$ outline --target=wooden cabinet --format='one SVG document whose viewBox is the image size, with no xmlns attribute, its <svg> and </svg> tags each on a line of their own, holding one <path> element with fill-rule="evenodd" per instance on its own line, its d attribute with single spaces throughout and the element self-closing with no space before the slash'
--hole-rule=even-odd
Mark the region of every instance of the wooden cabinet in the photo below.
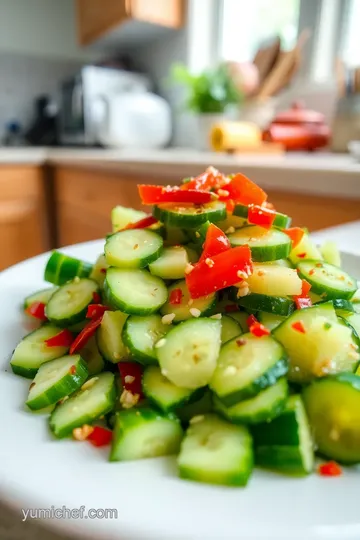
<svg viewBox="0 0 360 540">
<path fill-rule="evenodd" d="M 33 166 L 19 166 L 0 166 L 0 270 L 40 253 L 49 249 L 49 241 L 46 223 L 46 214 L 44 202 L 44 195 L 43 172 L 42 168 Z"/>
<path fill-rule="evenodd" d="M 77 0 L 77 14 L 79 41 L 81 45 L 87 45 L 91 43 L 124 24 L 125 22 L 138 21 L 150 23 L 170 28 L 180 28 L 183 23 L 184 0 Z"/>
</svg>

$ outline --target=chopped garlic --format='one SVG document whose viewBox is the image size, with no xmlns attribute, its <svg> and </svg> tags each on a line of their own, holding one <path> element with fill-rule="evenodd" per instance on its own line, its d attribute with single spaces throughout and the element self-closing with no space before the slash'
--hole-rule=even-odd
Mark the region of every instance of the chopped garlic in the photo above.
<svg viewBox="0 0 360 540">
<path fill-rule="evenodd" d="M 126 375 L 124 379 L 124 382 L 128 384 L 130 384 L 134 382 L 135 381 L 135 377 L 130 375 Z"/>
<path fill-rule="evenodd" d="M 134 394 L 128 390 L 124 389 L 120 397 L 120 402 L 123 407 L 123 408 L 127 409 L 131 408 L 137 404 L 140 398 L 140 394 Z"/>
<path fill-rule="evenodd" d="M 164 315 L 161 320 L 163 324 L 168 325 L 172 324 L 172 320 L 173 321 L 175 317 L 175 313 L 169 313 L 171 314 Z"/>
<path fill-rule="evenodd" d="M 191 273 L 194 268 L 194 267 L 191 263 L 187 263 L 185 267 L 185 274 L 187 275 Z"/>
<path fill-rule="evenodd" d="M 196 308 L 192 308 L 189 310 L 191 315 L 194 317 L 200 317 L 201 313 L 202 312 L 198 309 Z"/>
<path fill-rule="evenodd" d="M 213 267 L 215 263 L 214 262 L 211 258 L 206 258 L 205 261 L 206 265 L 210 268 L 212 268 Z"/>
<path fill-rule="evenodd" d="M 249 287 L 247 283 L 244 282 L 240 284 L 240 285 L 237 292 L 237 298 L 243 297 L 248 295 L 250 291 Z"/>
<path fill-rule="evenodd" d="M 222 318 L 222 314 L 220 313 L 216 313 L 218 314 L 215 314 L 209 317 L 212 319 L 216 319 L 220 320 Z"/>
<path fill-rule="evenodd" d="M 75 428 L 72 433 L 74 439 L 79 441 L 83 441 L 87 439 L 89 436 L 94 430 L 92 426 L 85 424 L 81 427 Z"/>
<path fill-rule="evenodd" d="M 231 234 L 235 232 L 235 228 L 232 226 L 231 226 L 224 232 L 227 234 Z"/>
</svg>

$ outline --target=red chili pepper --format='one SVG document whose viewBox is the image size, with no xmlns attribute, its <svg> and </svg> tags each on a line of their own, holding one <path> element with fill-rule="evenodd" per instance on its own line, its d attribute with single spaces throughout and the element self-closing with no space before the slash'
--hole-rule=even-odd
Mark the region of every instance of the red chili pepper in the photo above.
<svg viewBox="0 0 360 540">
<path fill-rule="evenodd" d="M 226 201 L 225 200 L 226 208 L 228 213 L 231 214 L 233 213 L 235 206 L 234 200 L 230 199 Z"/>
<path fill-rule="evenodd" d="M 43 321 L 47 321 L 47 318 L 45 314 L 45 309 L 46 305 L 42 302 L 34 302 L 28 306 L 25 310 L 26 314 L 32 317 Z"/>
<path fill-rule="evenodd" d="M 334 461 L 329 461 L 329 462 L 319 465 L 318 469 L 318 473 L 323 476 L 338 476 L 342 475 L 342 470 L 340 466 Z"/>
<path fill-rule="evenodd" d="M 305 258 L 307 254 L 305 253 L 307 252 L 301 252 L 303 253 L 298 253 L 297 256 L 299 258 Z"/>
<path fill-rule="evenodd" d="M 112 440 L 112 433 L 113 432 L 108 429 L 98 426 L 94 426 L 94 428 L 92 432 L 87 438 L 88 441 L 94 446 L 99 447 L 106 446 L 110 444 Z"/>
<path fill-rule="evenodd" d="M 193 190 L 192 189 L 182 190 L 177 186 L 173 187 L 167 186 L 145 185 L 138 185 L 139 194 L 143 204 L 149 205 L 161 203 L 186 203 L 203 204 L 208 203 L 217 198 L 215 194 L 207 191 Z"/>
<path fill-rule="evenodd" d="M 87 311 L 86 318 L 91 319 L 97 319 L 97 318 L 102 316 L 105 312 L 106 311 L 110 309 L 110 308 L 101 304 L 90 304 L 88 307 Z"/>
<path fill-rule="evenodd" d="M 221 253 L 230 249 L 231 247 L 230 242 L 225 233 L 219 228 L 215 225 L 211 223 L 207 229 L 205 241 L 203 247 L 203 251 L 199 260 L 199 262 L 205 260 Z"/>
<path fill-rule="evenodd" d="M 93 298 L 94 304 L 100 304 L 101 302 L 101 297 L 99 293 L 95 292 L 94 292 L 92 296 Z"/>
<path fill-rule="evenodd" d="M 294 299 L 297 309 L 302 309 L 307 308 L 312 306 L 312 302 L 309 296 L 295 296 Z"/>
<path fill-rule="evenodd" d="M 304 279 L 302 279 L 302 296 L 307 296 L 311 288 L 312 287 L 310 283 Z"/>
<path fill-rule="evenodd" d="M 229 184 L 227 184 L 226 189 L 229 193 L 229 198 L 240 204 L 247 205 L 253 204 L 256 205 L 263 205 L 267 198 L 267 194 L 257 185 L 245 176 L 239 173 L 234 176 Z"/>
<path fill-rule="evenodd" d="M 70 347 L 74 340 L 73 334 L 68 330 L 64 329 L 54 336 L 46 340 L 45 339 L 45 344 L 49 347 Z"/>
<path fill-rule="evenodd" d="M 247 318 L 246 323 L 249 328 L 254 324 L 258 323 L 258 321 L 254 315 L 251 315 Z"/>
<path fill-rule="evenodd" d="M 74 365 L 72 365 L 69 370 L 69 372 L 71 375 L 75 375 L 76 373 L 76 366 Z"/>
<path fill-rule="evenodd" d="M 294 228 L 283 229 L 283 232 L 289 236 L 292 242 L 292 248 L 294 249 L 301 241 L 304 235 L 304 230 L 298 227 L 292 227 Z"/>
<path fill-rule="evenodd" d="M 70 348 L 70 354 L 74 354 L 83 348 L 90 339 L 95 333 L 97 328 L 99 327 L 101 323 L 102 317 L 97 318 L 99 319 L 94 319 L 90 321 L 78 335 L 73 342 Z"/>
<path fill-rule="evenodd" d="M 276 216 L 276 212 L 257 205 L 250 205 L 248 208 L 248 215 L 247 219 L 250 224 L 257 225 L 266 229 L 270 229 L 274 222 Z"/>
<path fill-rule="evenodd" d="M 180 189 L 183 190 L 200 190 L 207 191 L 212 188 L 219 187 L 223 187 L 227 182 L 227 178 L 215 168 L 211 167 L 206 171 L 190 181 L 182 185 Z"/>
<path fill-rule="evenodd" d="M 306 332 L 304 325 L 302 321 L 296 321 L 298 322 L 294 322 L 291 326 L 293 329 L 301 333 L 305 334 Z"/>
<path fill-rule="evenodd" d="M 270 330 L 264 326 L 264 325 L 259 322 L 256 322 L 249 327 L 250 332 L 256 337 L 262 337 L 268 335 L 270 335 Z"/>
<path fill-rule="evenodd" d="M 230 304 L 225 306 L 225 312 L 228 313 L 235 312 L 239 310 L 239 307 L 235 304 Z"/>
<path fill-rule="evenodd" d="M 193 299 L 208 295 L 214 292 L 236 284 L 243 278 L 238 273 L 243 273 L 249 275 L 252 273 L 252 264 L 250 248 L 246 245 L 233 248 L 212 257 L 213 264 L 210 268 L 205 261 L 201 261 L 195 265 L 190 273 L 186 277 L 186 281 L 190 295 Z"/>
<path fill-rule="evenodd" d="M 181 304 L 182 296 L 183 296 L 182 292 L 180 288 L 175 288 L 177 289 L 172 290 L 169 297 L 169 303 L 173 305 L 176 305 Z"/>
<path fill-rule="evenodd" d="M 119 232 L 124 230 L 135 229 L 141 229 L 149 227 L 154 224 L 158 221 L 157 219 L 150 215 L 149 215 L 144 218 L 141 219 L 134 223 L 130 223 L 123 228 L 118 231 Z M 101 271 L 105 271 L 106 273 L 106 269 L 101 269 Z"/>
<path fill-rule="evenodd" d="M 142 385 L 142 375 L 143 371 L 141 366 L 134 362 L 119 362 L 118 367 L 122 382 L 123 388 L 129 391 L 133 394 L 138 394 L 143 398 Z"/>
</svg>

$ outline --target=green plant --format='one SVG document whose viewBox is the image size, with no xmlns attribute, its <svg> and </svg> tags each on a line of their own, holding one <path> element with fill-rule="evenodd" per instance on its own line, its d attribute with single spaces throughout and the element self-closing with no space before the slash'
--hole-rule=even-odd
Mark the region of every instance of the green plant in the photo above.
<svg viewBox="0 0 360 540">
<path fill-rule="evenodd" d="M 179 64 L 173 64 L 171 71 L 171 79 L 175 82 L 179 83 L 188 88 L 188 96 L 186 102 L 187 108 L 197 113 L 223 113 L 228 105 L 237 104 L 242 101 L 243 97 L 242 93 L 235 85 L 230 77 L 227 67 L 224 65 L 220 65 L 214 69 L 205 71 L 197 75 L 190 73 L 186 66 Z"/>
</svg>

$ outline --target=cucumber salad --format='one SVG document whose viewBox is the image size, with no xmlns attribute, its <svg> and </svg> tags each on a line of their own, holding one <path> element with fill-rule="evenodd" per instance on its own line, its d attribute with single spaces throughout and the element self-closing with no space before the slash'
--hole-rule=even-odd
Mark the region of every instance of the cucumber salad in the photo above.
<svg viewBox="0 0 360 540">
<path fill-rule="evenodd" d="M 48 259 L 43 278 L 52 285 L 25 298 L 23 309 L 37 327 L 16 346 L 10 361 L 13 373 L 32 380 L 25 406 L 31 411 L 46 410 L 50 433 L 56 438 L 70 437 L 99 446 L 108 446 L 110 462 L 176 455 L 179 477 L 219 485 L 246 486 L 255 466 L 290 475 L 304 475 L 317 471 L 325 475 L 341 475 L 341 467 L 360 463 L 360 296 L 355 279 L 342 269 L 338 249 L 330 242 L 318 248 L 305 229 L 291 226 L 291 218 L 276 211 L 263 190 L 242 174 L 225 175 L 210 166 L 202 175 L 182 180 L 177 186 L 138 185 L 141 204 L 150 206 L 150 213 L 116 206 L 111 213 L 112 231 L 106 238 L 103 251 L 93 265 L 54 250 Z"/>
</svg>

